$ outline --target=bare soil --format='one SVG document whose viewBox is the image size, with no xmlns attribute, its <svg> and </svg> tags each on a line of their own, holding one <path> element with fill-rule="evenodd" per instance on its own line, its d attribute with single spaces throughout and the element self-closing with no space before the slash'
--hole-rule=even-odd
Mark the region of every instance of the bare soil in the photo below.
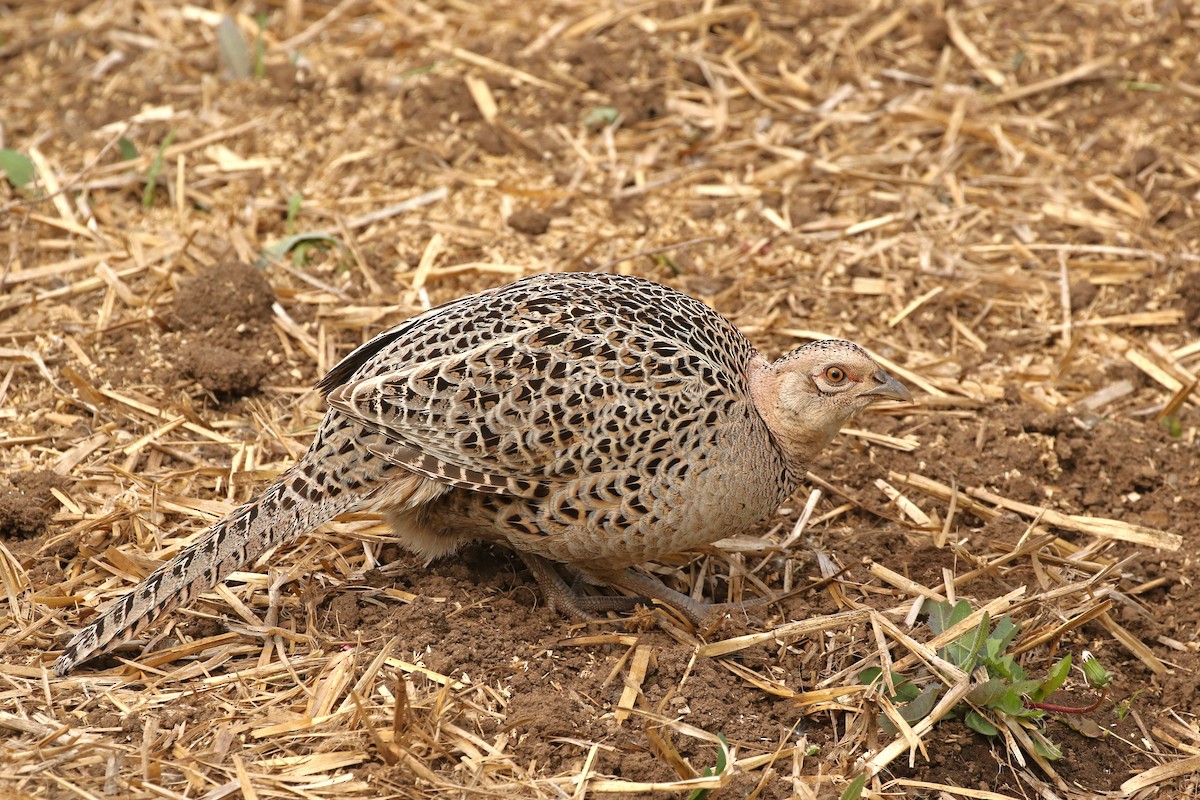
<svg viewBox="0 0 1200 800">
<path fill-rule="evenodd" d="M 22 189 L 0 180 L 0 577 L 7 599 L 0 625 L 0 795 L 15 797 L 443 797 L 690 796 L 673 783 L 716 766 L 720 734 L 736 756 L 714 797 L 836 797 L 893 738 L 878 729 L 879 703 L 856 687 L 861 667 L 910 653 L 893 635 L 860 620 L 802 636 L 784 634 L 717 658 L 702 646 L 825 614 L 872 609 L 921 643 L 932 637 L 921 617 L 904 619 L 918 593 L 883 578 L 879 567 L 979 606 L 1024 588 L 1009 610 L 1024 630 L 1016 645 L 1062 627 L 1020 658 L 1037 675 L 1064 653 L 1094 653 L 1117 678 L 1099 709 L 1080 718 L 1050 713 L 1042 726 L 1064 752 L 1048 771 L 1003 737 L 989 739 L 945 719 L 867 782 L 868 792 L 924 797 L 1194 797 L 1200 790 L 1200 593 L 1200 424 L 1194 378 L 1200 370 L 1200 10 L 1194 2 L 926 3 L 265 3 L 228 6 L 258 74 L 235 80 L 218 46 L 220 13 L 189 4 L 62 2 L 56 14 L 0 3 L 0 146 L 33 156 L 39 180 Z M 814 481 L 762 528 L 652 569 L 668 582 L 718 600 L 798 589 L 778 604 L 697 632 L 652 609 L 580 628 L 547 611 L 519 558 L 483 544 L 428 566 L 389 542 L 377 520 L 352 516 L 280 549 L 118 653 L 57 680 L 48 667 L 70 632 L 295 460 L 324 408 L 309 386 L 357 343 L 430 305 L 541 270 L 621 270 L 672 284 L 729 315 L 771 356 L 816 333 L 854 338 L 897 365 L 919 404 L 868 415 L 812 466 Z M 1161 547 L 1104 539 L 1010 504 L 1152 528 Z M 948 502 L 905 483 L 906 475 L 1005 499 Z M 809 524 L 787 552 L 761 547 L 788 538 L 814 486 L 821 489 Z M 1075 672 L 1054 702 L 1085 707 L 1096 697 Z M 1182 764 L 1177 775 L 1129 785 L 1131 778 L 1162 764 Z M 924 524 L 882 490 L 881 480 L 925 513 Z M 313 235 L 281 256 L 269 247 L 296 233 Z"/>
</svg>

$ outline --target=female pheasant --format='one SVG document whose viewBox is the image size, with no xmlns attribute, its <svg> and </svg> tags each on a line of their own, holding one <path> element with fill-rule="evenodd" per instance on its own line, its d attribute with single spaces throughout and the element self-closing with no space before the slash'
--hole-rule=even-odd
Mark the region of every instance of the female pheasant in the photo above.
<svg viewBox="0 0 1200 800">
<path fill-rule="evenodd" d="M 727 319 L 685 294 L 643 279 L 609 274 L 565 273 L 533 276 L 434 308 L 382 333 L 348 355 L 318 383 L 330 406 L 306 455 L 251 502 L 241 506 L 122 597 L 71 639 L 54 668 L 59 675 L 112 649 L 271 549 L 347 511 L 372 510 L 384 515 L 405 547 L 429 560 L 449 553 L 476 538 L 504 543 L 522 556 L 543 588 L 549 606 L 581 618 L 613 598 L 577 598 L 554 566 L 565 563 L 588 582 L 618 586 L 663 600 L 695 619 L 708 607 L 628 567 L 724 538 L 770 515 L 797 487 L 809 464 L 851 417 L 877 400 L 911 400 L 910 393 L 851 341 L 820 340 L 769 363 Z"/>
</svg>

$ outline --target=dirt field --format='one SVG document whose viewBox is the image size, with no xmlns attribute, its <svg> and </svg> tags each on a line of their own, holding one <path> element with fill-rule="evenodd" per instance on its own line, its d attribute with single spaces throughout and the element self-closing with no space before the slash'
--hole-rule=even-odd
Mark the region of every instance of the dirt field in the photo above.
<svg viewBox="0 0 1200 800">
<path fill-rule="evenodd" d="M 1193 797 L 1200 793 L 1200 572 L 1200 391 L 1200 6 L 1195 2 L 683 2 L 280 0 L 212 9 L 175 2 L 0 3 L 0 140 L 10 172 L 0 179 L 0 572 L 0 794 L 6 798 L 543 797 L 626 796 L 835 797 L 863 775 L 866 794 L 921 797 Z M 258 562 L 118 654 L 56 679 L 48 667 L 70 633 L 303 453 L 324 405 L 309 388 L 341 356 L 375 332 L 433 304 L 538 271 L 617 270 L 672 284 L 727 314 L 771 357 L 813 336 L 851 337 L 881 356 L 919 402 L 867 414 L 812 467 L 812 479 L 774 521 L 650 570 L 676 587 L 720 600 L 795 590 L 777 606 L 697 632 L 657 609 L 582 627 L 549 613 L 519 558 L 485 545 L 428 566 L 401 551 L 372 517 L 347 517 Z M 860 684 L 862 669 L 889 663 L 912 678 L 933 658 L 919 599 L 962 598 L 1022 626 L 1010 652 L 1036 677 L 1065 654 L 1093 653 L 1117 680 L 1090 714 L 1057 713 L 990 739 L 947 717 L 899 738 L 881 728 L 888 691 Z M 1097 696 L 1075 668 L 1052 703 L 1087 707 Z M 1040 731 L 1063 751 L 1049 762 L 1028 741 Z"/>
</svg>

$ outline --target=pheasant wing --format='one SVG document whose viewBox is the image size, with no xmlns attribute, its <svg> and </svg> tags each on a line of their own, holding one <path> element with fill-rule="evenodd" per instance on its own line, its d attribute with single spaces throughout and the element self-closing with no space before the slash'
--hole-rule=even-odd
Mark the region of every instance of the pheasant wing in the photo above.
<svg viewBox="0 0 1200 800">
<path fill-rule="evenodd" d="M 329 404 L 383 438 L 371 448 L 376 454 L 434 480 L 468 489 L 538 498 L 548 495 L 552 483 L 624 469 L 632 453 L 669 447 L 669 428 L 690 422 L 715 424 L 703 399 L 714 387 L 704 382 L 714 369 L 678 344 L 665 339 L 625 333 L 615 345 L 599 333 L 565 332 L 545 326 L 529 327 L 481 345 L 422 362 L 365 374 L 331 391 Z"/>
</svg>

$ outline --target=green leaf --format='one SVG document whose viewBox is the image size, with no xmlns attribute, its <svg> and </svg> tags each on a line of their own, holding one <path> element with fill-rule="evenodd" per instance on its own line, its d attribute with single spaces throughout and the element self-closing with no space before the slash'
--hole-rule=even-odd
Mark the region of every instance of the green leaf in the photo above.
<svg viewBox="0 0 1200 800">
<path fill-rule="evenodd" d="M 940 683 L 934 683 L 927 686 L 914 698 L 909 702 L 903 705 L 897 705 L 897 710 L 902 719 L 911 725 L 926 717 L 935 705 L 942 692 L 942 687 Z M 880 727 L 885 733 L 896 734 L 898 730 L 894 723 L 885 716 L 879 718 Z"/>
<path fill-rule="evenodd" d="M 1182 436 L 1183 430 L 1183 425 L 1181 419 L 1175 416 L 1167 416 L 1159 422 L 1166 430 L 1169 435 L 1174 438 L 1178 438 Z"/>
<path fill-rule="evenodd" d="M 1037 731 L 1030 731 L 1030 738 L 1036 752 L 1048 761 L 1055 761 L 1060 760 L 1063 756 L 1061 748 L 1056 744 L 1048 739 Z"/>
<path fill-rule="evenodd" d="M 972 611 L 970 604 L 965 600 L 959 600 L 955 605 L 950 616 L 950 626 L 956 625 L 964 620 L 971 615 Z"/>
<path fill-rule="evenodd" d="M 263 259 L 279 260 L 296 247 L 302 244 L 316 242 L 321 242 L 340 247 L 344 247 L 341 241 L 337 238 L 328 234 L 318 233 L 303 233 L 285 237 L 274 244 L 263 249 Z"/>
<path fill-rule="evenodd" d="M 410 69 L 403 72 L 399 76 L 401 81 L 414 77 L 420 76 L 431 72 L 439 66 L 441 62 L 436 61 L 431 64 Z"/>
<path fill-rule="evenodd" d="M 619 115 L 619 111 L 614 107 L 602 106 L 591 109 L 584 117 L 582 122 L 584 126 L 590 129 L 599 129 L 613 124 L 617 119 Z"/>
<path fill-rule="evenodd" d="M 942 649 L 945 658 L 967 672 L 971 672 L 974 668 L 977 656 L 987 640 L 990 626 L 990 621 L 986 612 L 982 618 L 979 625 Z"/>
<path fill-rule="evenodd" d="M 936 603 L 926 602 L 925 607 L 929 628 L 935 635 L 939 635 L 949 626 L 948 621 L 953 609 L 948 602 L 938 602 Z"/>
<path fill-rule="evenodd" d="M 260 80 L 265 77 L 265 56 L 266 48 L 265 44 L 264 33 L 267 27 L 267 15 L 261 12 L 254 15 L 258 28 L 255 39 L 255 46 L 253 70 L 255 78 Z"/>
<path fill-rule="evenodd" d="M 936 636 L 952 627 L 970 615 L 971 611 L 969 603 L 965 600 L 959 600 L 953 607 L 947 602 L 934 603 L 930 608 L 928 617 L 930 628 Z"/>
<path fill-rule="evenodd" d="M 914 683 L 901 673 L 891 672 L 890 677 L 892 686 L 895 690 L 894 694 L 888 697 L 892 703 L 904 703 L 912 700 L 919 696 L 920 690 Z M 882 669 L 878 667 L 871 667 L 859 672 L 859 679 L 862 684 L 875 685 L 882 682 Z"/>
<path fill-rule="evenodd" d="M 722 774 L 725 770 L 727 766 L 726 754 L 729 748 L 728 742 L 722 733 L 718 733 L 717 737 L 721 743 L 722 747 L 718 749 L 717 756 L 717 763 L 715 771 L 713 774 L 718 775 Z"/>
<path fill-rule="evenodd" d="M 1010 688 L 1019 695 L 1024 696 L 1030 695 L 1039 687 L 1041 682 L 1036 680 L 1027 680 L 1023 679 L 1014 681 L 1010 684 Z"/>
<path fill-rule="evenodd" d="M 9 183 L 15 187 L 20 188 L 32 182 L 36 174 L 33 162 L 25 155 L 15 150 L 9 149 L 0 149 L 0 168 L 5 174 Z"/>
<path fill-rule="evenodd" d="M 1000 618 L 990 636 L 988 640 L 997 642 L 998 648 L 998 652 L 1004 652 L 1019 633 L 1021 628 L 1015 623 L 1009 615 L 1005 615 Z"/>
<path fill-rule="evenodd" d="M 302 242 L 295 247 L 291 252 L 291 261 L 293 266 L 298 268 L 305 266 L 310 262 L 312 250 L 320 250 L 325 247 L 324 243 L 318 242 Z"/>
<path fill-rule="evenodd" d="M 678 276 L 682 273 L 677 261 L 669 255 L 665 254 L 654 254 L 651 257 L 658 266 L 666 266 L 672 271 L 673 275 Z"/>
<path fill-rule="evenodd" d="M 969 702 L 982 707 L 991 707 L 1009 692 L 1009 687 L 1003 680 L 991 679 L 973 687 L 966 697 Z"/>
<path fill-rule="evenodd" d="M 245 79 L 250 77 L 252 73 L 251 58 L 248 46 L 234 18 L 229 15 L 223 15 L 216 32 L 219 53 L 220 57 L 233 79 Z"/>
<path fill-rule="evenodd" d="M 295 192 L 289 196 L 287 204 L 287 210 L 285 224 L 285 229 L 289 235 L 294 233 L 296 219 L 301 207 L 303 200 L 301 193 Z"/>
<path fill-rule="evenodd" d="M 907 722 L 914 723 L 926 717 L 936 704 L 941 692 L 941 685 L 934 683 L 926 687 L 917 698 L 906 704 L 898 707 L 899 715 Z"/>
<path fill-rule="evenodd" d="M 1107 737 L 1110 732 L 1090 718 L 1070 714 L 1066 714 L 1057 718 L 1064 724 L 1080 735 L 1090 738 L 1098 739 Z"/>
<path fill-rule="evenodd" d="M 859 775 L 850 782 L 847 787 L 839 796 L 839 800 L 859 800 L 865 787 L 867 776 L 865 772 Z"/>
<path fill-rule="evenodd" d="M 996 736 L 1000 733 L 999 729 L 979 713 L 972 709 L 964 716 L 964 723 L 973 730 L 988 737 Z"/>
<path fill-rule="evenodd" d="M 893 683 L 896 689 L 896 693 L 892 700 L 894 702 L 908 703 L 920 696 L 922 690 L 914 683 L 898 673 L 893 673 L 892 677 Z"/>
<path fill-rule="evenodd" d="M 717 736 L 723 747 L 718 748 L 717 757 L 717 762 L 715 767 L 709 767 L 705 768 L 702 774 L 705 777 L 710 777 L 722 774 L 726 770 L 727 764 L 726 753 L 729 747 L 727 739 L 720 732 Z M 688 800 L 705 800 L 712 790 L 708 789 L 697 789 L 690 794 Z"/>
<path fill-rule="evenodd" d="M 1124 88 L 1135 91 L 1160 92 L 1164 90 L 1164 85 L 1159 83 L 1154 83 L 1135 81 L 1125 81 L 1118 84 Z"/>
<path fill-rule="evenodd" d="M 1011 656 L 1005 655 L 998 658 L 988 660 L 987 663 L 988 672 L 991 677 L 998 677 L 1010 680 L 1023 680 L 1027 676 L 1024 670 Z"/>
<path fill-rule="evenodd" d="M 176 135 L 176 131 L 171 131 L 165 137 L 147 171 L 146 178 L 146 184 L 144 189 L 142 203 L 144 208 L 149 209 L 153 206 L 158 177 L 165 165 L 165 150 L 169 147 Z"/>
<path fill-rule="evenodd" d="M 995 639 L 989 638 L 985 643 L 983 654 L 985 663 L 990 663 L 995 661 L 1002 653 L 1002 646 L 1000 641 Z"/>
<path fill-rule="evenodd" d="M 1062 686 L 1069 674 L 1071 663 L 1071 655 L 1068 653 L 1049 670 L 1046 677 L 1036 689 L 1029 694 L 1033 702 L 1039 702 L 1055 692 Z"/>
<path fill-rule="evenodd" d="M 121 137 L 118 141 L 118 147 L 122 160 L 129 161 L 138 158 L 139 152 L 135 144 L 129 139 L 125 137 Z"/>
<path fill-rule="evenodd" d="M 1026 710 L 1024 703 L 1020 694 L 1010 689 L 989 706 L 1011 716 L 1020 716 Z"/>
<path fill-rule="evenodd" d="M 1119 720 L 1123 720 L 1127 716 L 1131 709 L 1133 704 L 1141 694 L 1148 690 L 1144 688 L 1136 690 L 1130 697 L 1123 700 L 1114 707 L 1114 714 Z"/>
</svg>

